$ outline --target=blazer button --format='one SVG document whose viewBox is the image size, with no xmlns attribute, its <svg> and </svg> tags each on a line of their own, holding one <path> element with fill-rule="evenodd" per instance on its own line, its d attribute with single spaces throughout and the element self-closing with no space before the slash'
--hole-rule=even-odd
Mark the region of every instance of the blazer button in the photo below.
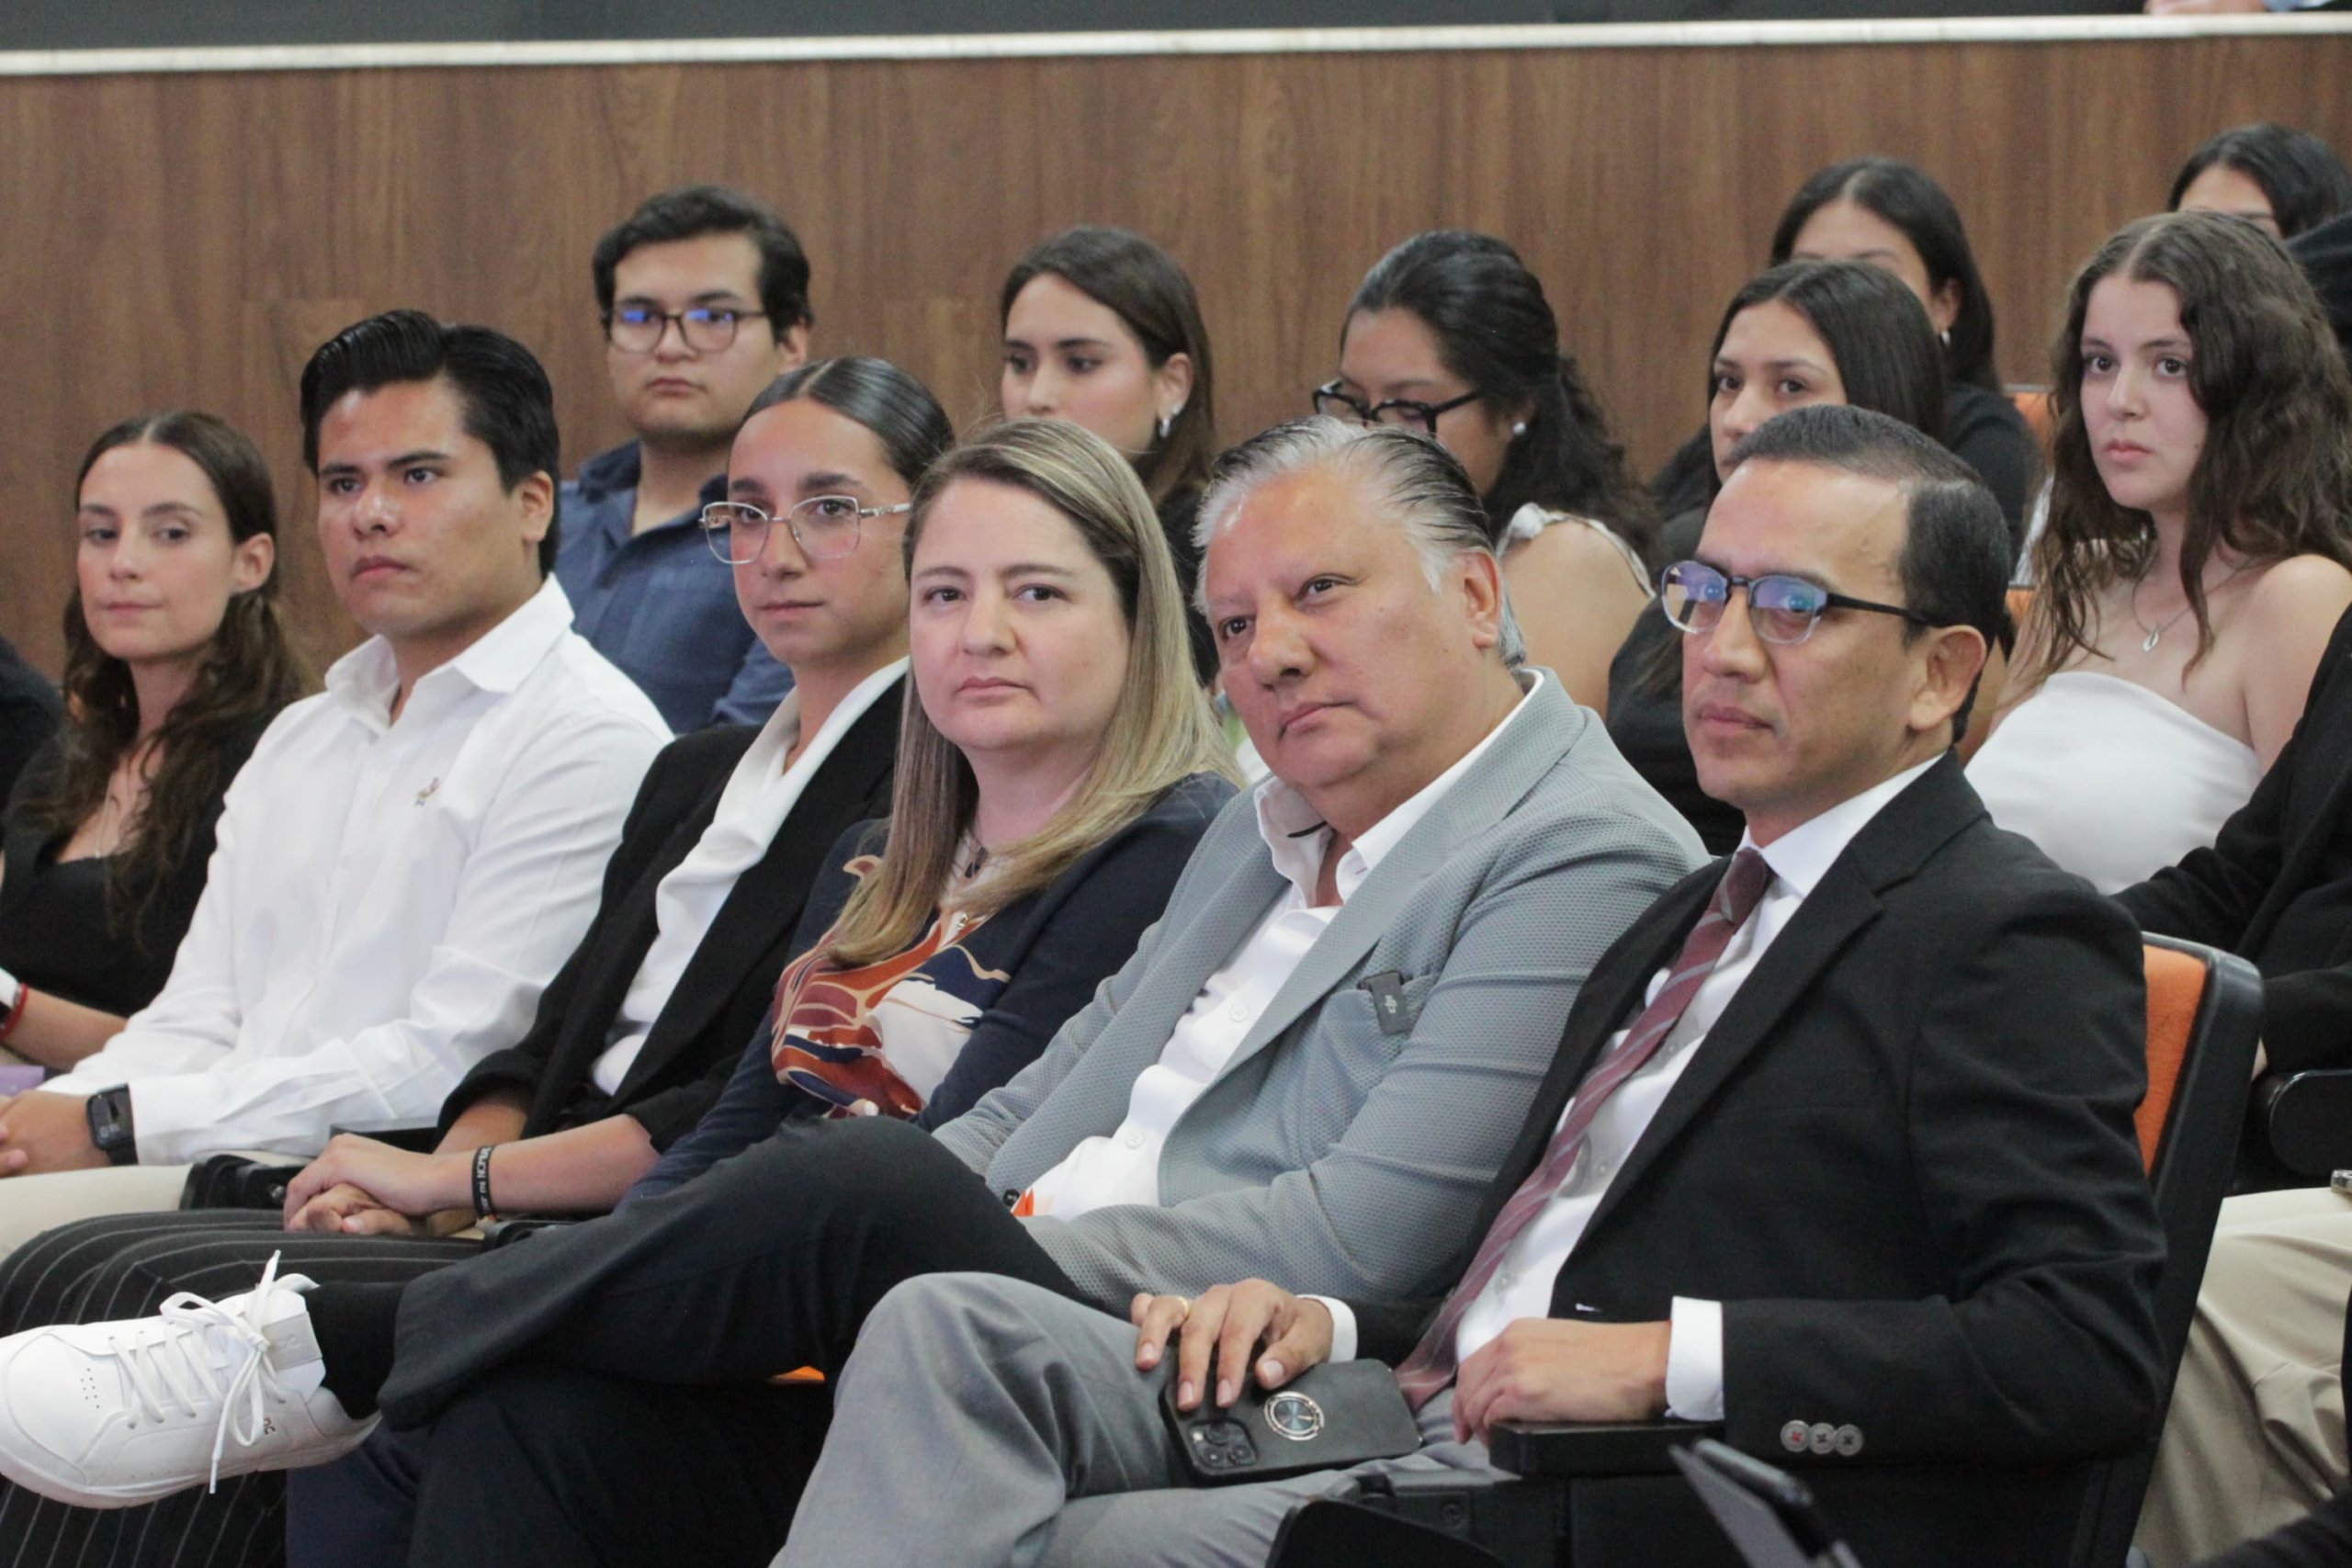
<svg viewBox="0 0 2352 1568">
<path fill-rule="evenodd" d="M 1009 1209 L 1017 1207 L 1021 1195 L 1020 1190 L 1015 1189 L 1005 1189 L 1001 1195 L 1004 1205 Z"/>
<path fill-rule="evenodd" d="M 1860 1453 L 1864 1446 L 1864 1438 L 1858 1427 L 1850 1424 L 1838 1426 L 1833 1435 L 1834 1450 L 1839 1456 L 1850 1458 Z"/>
<path fill-rule="evenodd" d="M 1806 1450 L 1809 1432 L 1808 1424 L 1802 1420 L 1791 1420 L 1781 1429 L 1780 1439 L 1784 1449 L 1791 1453 L 1802 1453 Z"/>
<path fill-rule="evenodd" d="M 1809 1452 L 1817 1456 L 1827 1456 L 1835 1451 L 1836 1429 L 1826 1422 L 1814 1424 L 1808 1428 L 1806 1448 Z"/>
</svg>

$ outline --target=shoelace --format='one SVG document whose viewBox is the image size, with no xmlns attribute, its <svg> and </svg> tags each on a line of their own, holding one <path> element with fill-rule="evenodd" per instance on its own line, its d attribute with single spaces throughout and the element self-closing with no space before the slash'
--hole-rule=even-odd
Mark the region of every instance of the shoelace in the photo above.
<svg viewBox="0 0 2352 1568">
<path fill-rule="evenodd" d="M 220 1416 L 215 1433 L 209 1490 L 217 1492 L 219 1466 L 232 1430 L 243 1445 L 257 1440 L 266 1421 L 266 1400 L 285 1401 L 289 1395 L 267 1359 L 269 1342 L 262 1327 L 262 1315 L 271 1297 L 281 1254 L 274 1253 L 242 1312 L 232 1312 L 194 1292 L 176 1292 L 161 1305 L 162 1325 L 128 1343 L 110 1338 L 138 1416 L 160 1421 L 167 1415 L 167 1404 L 197 1416 L 198 1391 L 220 1401 Z M 224 1388 L 204 1354 L 207 1336 L 215 1333 L 226 1335 L 243 1355 Z M 245 1419 L 239 1421 L 241 1400 Z"/>
</svg>

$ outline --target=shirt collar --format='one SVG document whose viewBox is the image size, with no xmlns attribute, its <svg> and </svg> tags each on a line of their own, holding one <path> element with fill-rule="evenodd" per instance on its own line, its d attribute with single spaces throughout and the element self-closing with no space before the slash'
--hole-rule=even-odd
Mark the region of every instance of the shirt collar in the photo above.
<svg viewBox="0 0 2352 1568">
<path fill-rule="evenodd" d="M 571 628 L 572 614 L 569 600 L 552 574 L 530 598 L 449 660 L 419 679 L 418 691 L 435 690 L 459 681 L 485 693 L 514 692 Z M 379 728 L 389 724 L 389 707 L 398 686 L 397 667 L 389 641 L 380 636 L 371 637 L 330 667 L 323 683 L 328 694 Z"/>
<path fill-rule="evenodd" d="M 1428 784 L 1358 836 L 1335 870 L 1335 887 L 1343 904 L 1395 847 L 1476 764 L 1526 706 L 1526 700 L 1545 679 L 1541 669 L 1527 668 L 1513 672 L 1523 692 L 1521 700 L 1477 744 Z M 1329 834 L 1319 815 L 1303 795 L 1277 777 L 1269 777 L 1259 785 L 1254 797 L 1261 839 L 1266 842 L 1274 865 L 1311 903 Z"/>
<path fill-rule="evenodd" d="M 614 494 L 635 490 L 640 480 L 642 468 L 641 444 L 632 441 L 583 462 L 574 480 L 579 499 L 586 504 L 600 502 Z M 723 468 L 709 478 L 701 489 L 693 515 L 698 518 L 701 507 L 727 498 L 727 477 Z M 684 514 L 672 523 L 686 521 Z"/>
<path fill-rule="evenodd" d="M 1877 814 L 1937 761 L 1933 757 L 1829 808 L 1758 850 L 1779 880 L 1788 886 L 1800 898 L 1807 897 L 1851 842 Z M 1751 835 L 1743 833 L 1740 848 L 1755 848 Z"/>
</svg>

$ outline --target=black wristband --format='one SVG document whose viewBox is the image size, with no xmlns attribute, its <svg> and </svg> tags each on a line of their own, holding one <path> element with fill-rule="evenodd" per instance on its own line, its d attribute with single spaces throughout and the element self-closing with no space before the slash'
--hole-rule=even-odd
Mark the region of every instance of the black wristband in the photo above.
<svg viewBox="0 0 2352 1568">
<path fill-rule="evenodd" d="M 473 1160 L 471 1181 L 474 1213 L 477 1221 L 486 1221 L 494 1215 L 490 1179 L 490 1163 L 495 1145 L 484 1145 L 478 1149 Z"/>
</svg>

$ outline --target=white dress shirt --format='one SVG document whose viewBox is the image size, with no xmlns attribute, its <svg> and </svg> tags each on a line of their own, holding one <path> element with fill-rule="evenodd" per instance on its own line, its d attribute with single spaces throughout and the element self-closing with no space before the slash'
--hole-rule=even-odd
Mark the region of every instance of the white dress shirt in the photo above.
<svg viewBox="0 0 2352 1568">
<path fill-rule="evenodd" d="M 1068 1219 L 1110 1204 L 1159 1204 L 1159 1167 L 1169 1133 L 1185 1111 L 1217 1077 L 1273 998 L 1355 890 L 1396 845 L 1464 776 L 1525 705 L 1521 702 L 1463 758 L 1365 831 L 1342 853 L 1333 874 L 1339 904 L 1317 908 L 1314 902 L 1317 883 L 1332 834 L 1303 795 L 1272 776 L 1254 792 L 1259 828 L 1275 867 L 1289 883 L 1253 932 L 1206 982 L 1176 1026 L 1159 1061 L 1136 1077 L 1125 1119 L 1114 1134 L 1085 1138 L 1057 1165 L 1039 1178 L 1023 1199 L 1020 1212 Z M 1526 693 L 1544 678 L 1538 671 L 1522 676 Z"/>
<path fill-rule="evenodd" d="M 1832 864 L 1879 811 L 1934 764 L 1931 760 L 1883 782 L 1792 829 L 1758 851 L 1773 874 L 1753 912 L 1733 936 L 1666 1040 L 1596 1112 L 1576 1163 L 1547 1205 L 1513 1240 L 1497 1270 L 1460 1319 L 1455 1340 L 1457 1366 L 1494 1339 L 1514 1319 L 1549 1317 L 1555 1281 L 1609 1187 L 1715 1021 Z M 1723 1416 L 1722 1310 L 1719 1303 L 1678 1296 L 1672 1304 L 1667 1386 L 1668 1413 L 1684 1420 L 1716 1420 Z M 1354 1315 L 1344 1305 L 1319 1297 L 1334 1308 L 1334 1359 L 1355 1352 Z M 1671 963 L 1654 975 L 1644 991 L 1644 1010 L 1670 978 Z M 1608 1041 L 1602 1055 L 1622 1043 L 1633 1021 Z M 1572 1096 L 1555 1125 L 1564 1124 L 1577 1102 Z M 1756 847 L 1744 834 L 1741 848 Z"/>
<path fill-rule="evenodd" d="M 692 851 L 661 881 L 655 897 L 657 932 L 615 1018 L 607 1047 L 592 1068 L 592 1079 L 607 1096 L 616 1092 L 740 876 L 762 861 L 808 784 L 846 732 L 908 668 L 903 658 L 869 675 L 846 694 L 789 768 L 783 761 L 799 739 L 800 692 L 788 693 L 729 776 L 713 818 Z"/>
<path fill-rule="evenodd" d="M 601 876 L 639 781 L 670 732 L 643 694 L 572 632 L 569 602 L 551 578 L 532 598 L 455 658 L 418 680 L 396 723 L 389 717 L 398 682 L 390 646 L 375 637 L 334 663 L 321 694 L 289 706 L 271 726 L 229 789 L 205 889 L 164 991 L 103 1049 L 44 1087 L 78 1095 L 129 1083 L 140 1160 L 170 1165 L 229 1147 L 314 1153 L 334 1122 L 429 1116 L 472 1063 L 526 1031 L 541 990 L 581 937 L 598 902 Z"/>
</svg>

